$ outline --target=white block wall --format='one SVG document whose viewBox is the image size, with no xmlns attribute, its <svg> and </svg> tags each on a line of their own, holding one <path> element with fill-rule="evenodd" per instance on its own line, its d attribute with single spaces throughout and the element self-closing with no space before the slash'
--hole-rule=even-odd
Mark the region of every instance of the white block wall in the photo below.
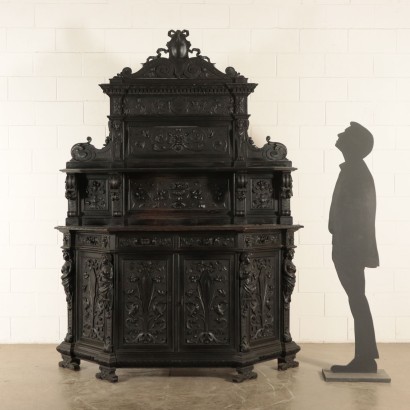
<svg viewBox="0 0 410 410">
<path fill-rule="evenodd" d="M 327 230 L 328 213 L 332 192 L 342 158 L 334 145 L 337 136 L 352 120 L 362 123 L 375 135 L 375 147 L 367 162 L 375 179 L 378 201 L 377 230 L 381 267 L 367 271 L 367 293 L 373 314 L 378 342 L 410 342 L 410 0 L 73 0 L 0 0 L 0 169 L 2 173 L 0 195 L 0 342 L 59 342 L 66 332 L 65 299 L 60 280 L 62 239 L 53 227 L 64 222 L 67 204 L 64 195 L 64 175 L 58 172 L 69 158 L 70 146 L 91 136 L 97 146 L 101 146 L 107 134 L 108 99 L 97 86 L 129 65 L 136 71 L 147 57 L 166 44 L 168 29 L 189 29 L 192 46 L 199 47 L 221 70 L 230 64 L 259 85 L 250 100 L 251 136 L 261 145 L 267 135 L 287 145 L 290 158 L 298 169 L 294 174 L 293 214 L 296 222 L 305 226 L 298 236 L 295 263 L 298 268 L 298 279 L 292 303 L 291 327 L 294 339 L 300 341 L 353 341 L 353 325 L 345 295 L 338 281 L 331 259 L 331 238 Z"/>
</svg>

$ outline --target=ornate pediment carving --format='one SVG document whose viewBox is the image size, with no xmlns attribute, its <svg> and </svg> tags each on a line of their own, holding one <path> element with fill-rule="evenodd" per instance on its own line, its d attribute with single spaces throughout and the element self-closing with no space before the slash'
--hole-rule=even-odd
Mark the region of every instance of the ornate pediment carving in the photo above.
<svg viewBox="0 0 410 410">
<path fill-rule="evenodd" d="M 167 33 L 170 38 L 166 45 L 167 48 L 159 48 L 156 55 L 148 57 L 142 68 L 138 71 L 133 73 L 130 67 L 126 67 L 113 79 L 119 79 L 160 78 L 201 79 L 223 79 L 233 81 L 247 80 L 232 67 L 228 67 L 224 73 L 215 68 L 208 57 L 201 55 L 201 50 L 197 48 L 191 48 L 191 42 L 186 38 L 190 35 L 188 30 L 171 30 Z M 168 59 L 162 55 L 168 55 Z M 190 54 L 195 54 L 191 58 Z"/>
</svg>

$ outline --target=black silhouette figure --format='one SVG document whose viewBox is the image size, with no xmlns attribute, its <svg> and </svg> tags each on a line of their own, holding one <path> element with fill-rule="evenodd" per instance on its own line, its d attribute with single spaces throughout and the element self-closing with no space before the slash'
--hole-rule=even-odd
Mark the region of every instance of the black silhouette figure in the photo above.
<svg viewBox="0 0 410 410">
<path fill-rule="evenodd" d="M 355 343 L 355 355 L 352 361 L 346 365 L 335 365 L 331 367 L 331 372 L 356 372 L 373 373 L 377 372 L 377 365 L 375 359 L 379 357 L 375 337 L 373 322 L 368 302 L 365 293 L 365 267 L 374 268 L 380 265 L 375 235 L 376 194 L 373 178 L 363 158 L 369 154 L 373 147 L 373 136 L 366 128 L 355 122 L 351 122 L 349 127 L 343 132 L 338 135 L 338 139 L 335 145 L 343 154 L 345 162 L 340 165 L 341 170 L 334 189 L 329 217 L 329 230 L 332 235 L 332 258 L 340 281 L 348 296 L 350 308 L 354 319 Z"/>
</svg>

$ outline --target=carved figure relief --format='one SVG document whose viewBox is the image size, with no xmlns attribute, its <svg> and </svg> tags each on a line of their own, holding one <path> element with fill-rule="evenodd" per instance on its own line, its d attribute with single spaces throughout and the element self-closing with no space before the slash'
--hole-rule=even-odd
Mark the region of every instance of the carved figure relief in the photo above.
<svg viewBox="0 0 410 410">
<path fill-rule="evenodd" d="M 228 344 L 230 341 L 229 328 L 230 304 L 229 273 L 230 265 L 229 260 L 186 260 L 184 266 L 184 302 L 183 306 L 184 318 L 184 341 L 188 344 L 203 344 L 207 345 L 220 344 Z"/>
<path fill-rule="evenodd" d="M 205 177 L 199 178 L 165 178 L 161 179 L 156 178 L 134 179 L 130 179 L 130 198 L 131 202 L 130 207 L 131 210 L 156 209 L 216 209 L 222 210 L 228 208 L 228 179 Z"/>
<path fill-rule="evenodd" d="M 293 248 L 287 248 L 284 255 L 282 280 L 283 284 L 282 287 L 283 291 L 284 309 L 284 333 L 283 337 L 285 342 L 289 342 L 293 340 L 292 339 L 289 328 L 289 315 L 291 299 L 292 294 L 295 286 L 296 280 L 296 268 L 293 262 L 294 252 L 295 252 Z"/>
<path fill-rule="evenodd" d="M 68 315 L 68 327 L 66 336 L 65 341 L 70 343 L 73 341 L 72 328 L 72 303 L 74 284 L 74 264 L 72 259 L 71 250 L 63 250 L 63 257 L 65 261 L 62 267 L 61 272 L 62 274 L 61 279 L 64 289 L 66 296 L 67 307 Z"/>
<path fill-rule="evenodd" d="M 168 342 L 167 337 L 167 330 L 169 325 L 167 322 L 168 308 L 167 293 L 167 260 L 125 260 L 123 264 L 124 282 L 123 289 L 125 301 L 125 307 L 123 323 L 124 343 L 133 344 L 164 344 Z"/>
</svg>

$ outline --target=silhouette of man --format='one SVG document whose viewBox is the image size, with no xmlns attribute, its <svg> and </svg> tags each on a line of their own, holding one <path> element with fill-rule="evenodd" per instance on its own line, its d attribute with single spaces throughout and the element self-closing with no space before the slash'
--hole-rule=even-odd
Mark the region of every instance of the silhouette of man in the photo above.
<svg viewBox="0 0 410 410">
<path fill-rule="evenodd" d="M 373 136 L 366 128 L 355 122 L 351 122 L 349 127 L 339 134 L 335 145 L 343 154 L 345 162 L 340 165 L 341 170 L 335 186 L 329 216 L 329 231 L 332 235 L 332 258 L 340 281 L 348 296 L 350 308 L 354 319 L 355 345 L 355 355 L 352 361 L 346 365 L 335 365 L 331 367 L 331 372 L 377 372 L 377 365 L 375 359 L 379 357 L 375 337 L 373 322 L 368 302 L 365 293 L 365 278 L 364 271 L 365 267 L 375 268 L 380 265 L 375 235 L 376 196 L 373 178 L 363 158 L 369 154 L 373 147 Z"/>
</svg>

